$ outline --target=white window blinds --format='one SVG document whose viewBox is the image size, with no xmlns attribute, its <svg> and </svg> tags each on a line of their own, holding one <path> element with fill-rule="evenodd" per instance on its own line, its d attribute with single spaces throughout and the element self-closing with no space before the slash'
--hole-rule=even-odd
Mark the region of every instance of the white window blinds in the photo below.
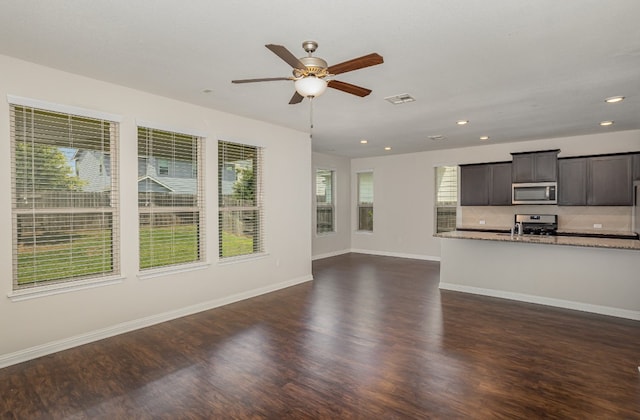
<svg viewBox="0 0 640 420">
<path fill-rule="evenodd" d="M 262 149 L 258 147 L 222 141 L 218 142 L 219 238 L 219 257 L 226 258 L 260 253 L 264 251 L 262 177 Z"/>
<path fill-rule="evenodd" d="M 327 233 L 335 231 L 334 222 L 335 205 L 334 204 L 334 175 L 335 171 L 331 170 L 319 169 L 316 172 L 316 227 L 317 233 Z"/>
<path fill-rule="evenodd" d="M 120 272 L 119 262 L 117 145 L 118 141 L 118 126 L 115 122 L 11 104 L 10 112 L 13 236 L 13 290 L 50 284 L 111 276 Z"/>
<path fill-rule="evenodd" d="M 373 200 L 374 202 L 373 193 L 374 193 L 373 186 L 373 172 L 361 172 L 357 174 L 358 202 L 358 230 L 363 231 L 373 231 Z"/>
<path fill-rule="evenodd" d="M 435 209 L 436 215 L 436 233 L 441 232 L 451 231 L 456 229 L 456 218 L 458 194 L 458 166 L 443 166 L 441 167 L 436 167 Z"/>
<path fill-rule="evenodd" d="M 140 270 L 204 261 L 204 225 L 203 170 L 202 166 L 203 144 L 200 138 L 195 136 L 148 128 L 138 127 L 138 197 L 140 244 Z"/>
</svg>

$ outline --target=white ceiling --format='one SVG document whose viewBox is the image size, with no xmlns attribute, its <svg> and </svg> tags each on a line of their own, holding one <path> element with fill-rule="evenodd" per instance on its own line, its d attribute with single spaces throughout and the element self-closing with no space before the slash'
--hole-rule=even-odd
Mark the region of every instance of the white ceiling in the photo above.
<svg viewBox="0 0 640 420">
<path fill-rule="evenodd" d="M 297 57 L 305 56 L 301 43 L 313 39 L 320 44 L 315 54 L 332 65 L 373 52 L 384 56 L 384 64 L 339 75 L 336 79 L 373 89 L 371 96 L 361 98 L 332 89 L 314 100 L 313 149 L 322 152 L 357 157 L 481 145 L 480 135 L 491 136 L 485 143 L 508 142 L 640 128 L 640 0 L 396 0 L 324 0 L 320 2 L 281 0 L 258 1 L 210 0 L 122 0 L 100 1 L 74 0 L 0 0 L 0 53 L 176 99 L 309 132 L 310 101 L 287 105 L 294 91 L 292 81 L 232 84 L 231 79 L 289 76 L 292 68 L 263 46 L 269 43 L 285 45 Z M 412 95 L 417 101 L 395 106 L 383 98 L 404 93 Z M 627 96 L 621 104 L 605 104 L 604 98 L 616 95 Z M 615 124 L 607 129 L 599 126 L 601 120 L 615 120 Z M 460 118 L 471 121 L 467 126 L 455 125 Z M 429 140 L 430 135 L 443 135 L 444 141 Z"/>
</svg>

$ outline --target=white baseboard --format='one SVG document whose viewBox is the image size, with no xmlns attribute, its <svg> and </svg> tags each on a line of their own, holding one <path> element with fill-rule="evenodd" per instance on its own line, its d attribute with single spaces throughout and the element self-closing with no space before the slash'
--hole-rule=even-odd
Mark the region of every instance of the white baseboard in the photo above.
<svg viewBox="0 0 640 420">
<path fill-rule="evenodd" d="M 351 252 L 351 250 L 350 249 L 346 249 L 344 250 L 336 251 L 328 253 L 316 255 L 312 256 L 312 261 L 336 256 L 346 254 Z"/>
<path fill-rule="evenodd" d="M 282 289 L 313 280 L 313 275 L 308 275 L 225 297 L 154 315 L 122 323 L 112 326 L 52 342 L 11 353 L 0 355 L 0 368 L 20 363 L 50 354 L 128 332 L 204 311 Z"/>
<path fill-rule="evenodd" d="M 440 261 L 440 257 L 435 256 L 431 256 L 416 254 L 411 254 L 391 252 L 371 250 L 361 249 L 352 249 L 348 252 L 373 255 L 384 256 L 413 259 L 419 260 L 436 261 Z"/>
<path fill-rule="evenodd" d="M 498 290 L 481 288 L 470 286 L 448 283 L 440 283 L 439 288 L 444 290 L 448 290 L 487 296 L 513 300 L 562 308 L 575 310 L 640 321 L 640 311 L 636 311 L 624 309 L 565 300 L 518 293 Z"/>
</svg>

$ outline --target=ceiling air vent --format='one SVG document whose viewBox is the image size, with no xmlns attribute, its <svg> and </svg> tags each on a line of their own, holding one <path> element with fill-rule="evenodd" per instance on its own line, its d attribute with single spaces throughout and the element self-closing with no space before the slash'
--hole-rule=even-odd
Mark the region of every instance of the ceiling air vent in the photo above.
<svg viewBox="0 0 640 420">
<path fill-rule="evenodd" d="M 404 93 L 406 94 L 402 94 L 391 96 L 384 98 L 387 101 L 395 105 L 411 102 L 415 101 L 415 97 L 414 99 L 411 95 Z"/>
<path fill-rule="evenodd" d="M 445 140 L 445 137 L 442 135 L 432 135 L 428 136 L 428 138 L 433 141 L 440 141 Z"/>
</svg>

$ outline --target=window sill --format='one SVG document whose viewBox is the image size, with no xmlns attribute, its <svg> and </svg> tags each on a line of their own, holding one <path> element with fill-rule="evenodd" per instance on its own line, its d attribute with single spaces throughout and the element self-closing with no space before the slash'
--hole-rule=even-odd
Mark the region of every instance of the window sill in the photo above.
<svg viewBox="0 0 640 420">
<path fill-rule="evenodd" d="M 356 230 L 355 232 L 356 234 L 373 235 L 374 232 L 373 231 L 365 230 Z"/>
<path fill-rule="evenodd" d="M 139 272 L 137 275 L 138 278 L 142 280 L 182 273 L 199 270 L 207 269 L 211 265 L 208 263 L 199 262 L 199 263 L 188 264 L 151 269 Z"/>
<path fill-rule="evenodd" d="M 332 232 L 328 232 L 316 233 L 316 237 L 323 237 L 336 235 L 338 233 L 335 231 L 330 231 Z"/>
<path fill-rule="evenodd" d="M 13 302 L 16 302 L 59 294 L 99 287 L 122 283 L 123 277 L 119 275 L 111 277 L 96 279 L 72 281 L 50 285 L 38 286 L 13 291 L 7 294 L 8 298 Z"/>
<path fill-rule="evenodd" d="M 264 252 L 260 253 L 238 256 L 234 257 L 230 257 L 220 258 L 217 265 L 226 265 L 240 263 L 253 261 L 265 258 L 269 256 L 269 253 Z"/>
</svg>

